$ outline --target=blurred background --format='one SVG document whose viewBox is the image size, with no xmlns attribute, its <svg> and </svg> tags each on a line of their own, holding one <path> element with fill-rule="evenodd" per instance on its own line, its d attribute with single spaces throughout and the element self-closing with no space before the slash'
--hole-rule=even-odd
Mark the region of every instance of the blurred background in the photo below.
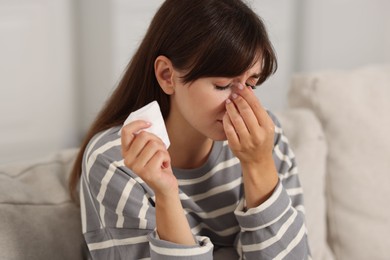
<svg viewBox="0 0 390 260">
<path fill-rule="evenodd" d="M 86 130 L 118 82 L 126 65 L 140 42 L 153 15 L 163 0 L 136 1 L 132 0 L 0 0 L 0 164 L 40 157 L 64 148 L 77 147 Z M 249 0 L 247 1 L 264 20 L 277 53 L 279 62 L 279 69 L 275 75 L 255 92 L 266 107 L 274 111 L 287 109 L 286 99 L 292 74 L 328 69 L 351 69 L 369 64 L 390 62 L 390 0 Z"/>
</svg>

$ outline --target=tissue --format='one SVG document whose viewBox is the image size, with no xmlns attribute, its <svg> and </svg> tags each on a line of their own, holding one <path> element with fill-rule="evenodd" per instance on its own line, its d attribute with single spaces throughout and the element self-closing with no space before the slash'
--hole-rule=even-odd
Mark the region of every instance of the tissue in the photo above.
<svg viewBox="0 0 390 260">
<path fill-rule="evenodd" d="M 163 117 L 158 103 L 157 101 L 153 101 L 145 106 L 131 113 L 125 121 L 123 125 L 124 126 L 136 120 L 142 120 L 150 122 L 152 125 L 148 128 L 141 130 L 146 131 L 154 134 L 160 138 L 164 143 L 167 149 L 169 148 L 170 142 Z M 122 131 L 119 131 L 119 135 L 120 133 Z"/>
</svg>

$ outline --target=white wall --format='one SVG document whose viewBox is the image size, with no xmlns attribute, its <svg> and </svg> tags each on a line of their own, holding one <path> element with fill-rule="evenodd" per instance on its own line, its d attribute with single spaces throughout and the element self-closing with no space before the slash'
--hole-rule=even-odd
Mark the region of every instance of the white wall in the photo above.
<svg viewBox="0 0 390 260">
<path fill-rule="evenodd" d="M 269 36 L 276 52 L 278 60 L 278 71 L 272 76 L 261 86 L 255 91 L 264 106 L 272 110 L 278 110 L 285 107 L 287 95 L 287 87 L 289 84 L 291 75 L 294 71 L 295 63 L 295 37 L 297 33 L 296 20 L 298 0 L 252 0 L 251 5 L 256 12 L 263 20 L 268 30 Z"/>
<path fill-rule="evenodd" d="M 76 41 L 78 46 L 77 61 L 77 80 L 80 109 L 78 116 L 78 121 L 82 132 L 86 131 L 88 127 L 107 98 L 114 85 L 113 78 L 114 69 L 113 66 L 114 41 L 112 33 L 113 32 L 112 13 L 112 1 L 106 1 L 84 0 L 81 1 L 75 0 L 74 11 L 77 18 L 77 25 L 75 29 L 77 37 Z"/>
<path fill-rule="evenodd" d="M 75 145 L 76 135 L 77 135 L 75 90 L 73 64 L 74 50 L 73 41 L 71 4 L 66 0 L 44 1 L 18 0 L 0 0 L 0 7 L 0 91 L 0 163 L 41 156 L 61 148 Z"/>
<path fill-rule="evenodd" d="M 0 91 L 0 163 L 41 156 L 61 148 L 75 146 L 117 83 L 125 67 L 144 34 L 155 11 L 164 0 L 133 1 L 127 0 L 0 0 Z M 389 0 L 247 0 L 265 22 L 279 59 L 279 69 L 273 77 L 255 92 L 265 106 L 273 110 L 278 110 L 286 107 L 286 97 L 292 73 L 332 68 L 348 69 L 371 63 L 390 62 L 390 17 L 387 13 L 390 8 Z"/>
<path fill-rule="evenodd" d="M 81 50 L 78 55 L 79 59 L 79 82 L 81 89 L 82 110 L 80 123 L 83 131 L 87 129 L 101 107 L 109 95 L 118 83 L 125 68 L 143 37 L 151 19 L 157 9 L 164 0 L 133 1 L 121 0 L 102 1 L 88 0 L 84 0 L 76 3 L 79 20 L 78 37 Z"/>
<path fill-rule="evenodd" d="M 298 71 L 310 71 L 322 69 L 336 68 L 341 69 L 350 69 L 372 63 L 379 63 L 390 62 L 390 0 L 303 0 L 302 8 L 298 11 L 300 19 L 297 25 L 301 31 L 301 38 L 297 39 L 299 43 L 297 51 L 299 54 L 296 61 Z"/>
</svg>

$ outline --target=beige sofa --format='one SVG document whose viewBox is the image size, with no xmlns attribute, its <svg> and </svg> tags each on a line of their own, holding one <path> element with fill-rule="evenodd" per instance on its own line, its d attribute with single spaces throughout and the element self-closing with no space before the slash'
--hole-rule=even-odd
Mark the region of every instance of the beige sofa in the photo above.
<svg viewBox="0 0 390 260">
<path fill-rule="evenodd" d="M 386 65 L 373 65 L 348 71 L 325 71 L 303 75 L 298 75 L 294 78 L 289 98 L 291 108 L 308 108 L 320 122 L 323 133 L 325 154 L 318 144 L 315 149 L 309 149 L 304 141 L 291 140 L 297 151 L 297 159 L 303 168 L 301 177 L 306 196 L 307 223 L 314 259 L 333 259 L 369 260 L 390 259 L 390 176 L 390 64 Z M 299 123 L 285 131 L 299 131 Z M 313 161 L 318 159 L 319 167 L 314 169 Z M 300 154 L 300 149 L 306 150 Z"/>
<path fill-rule="evenodd" d="M 301 181 L 304 189 L 308 230 L 313 259 L 318 260 L 333 259 L 374 260 L 389 259 L 390 241 L 390 161 L 390 66 L 380 65 L 366 67 L 351 71 L 324 71 L 316 73 L 295 75 L 289 96 L 290 108 L 276 113 L 282 124 L 293 148 L 299 165 Z M 85 247 L 81 233 L 79 209 L 70 199 L 67 190 L 67 178 L 76 150 L 63 150 L 54 155 L 40 160 L 0 166 L 0 259 L 70 259 L 75 260 L 84 258 Z"/>
</svg>

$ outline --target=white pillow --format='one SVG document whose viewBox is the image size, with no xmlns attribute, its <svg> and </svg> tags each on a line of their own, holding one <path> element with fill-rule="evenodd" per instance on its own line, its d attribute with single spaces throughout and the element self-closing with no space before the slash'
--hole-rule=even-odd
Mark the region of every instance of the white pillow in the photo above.
<svg viewBox="0 0 390 260">
<path fill-rule="evenodd" d="M 14 163 L 0 166 L 0 259 L 27 259 L 31 260 L 50 259 L 71 259 L 77 260 L 85 259 L 85 244 L 81 230 L 80 208 L 70 199 L 67 185 L 69 175 L 77 150 L 63 150 L 44 159 L 39 159 L 27 162 Z"/>
<path fill-rule="evenodd" d="M 326 224 L 326 212 L 325 189 L 325 170 L 327 149 L 323 131 L 320 122 L 310 110 L 300 109 L 293 109 L 291 110 L 275 113 L 280 121 L 286 136 L 289 140 L 290 145 L 296 157 L 301 184 L 304 191 L 306 218 L 306 224 L 308 231 L 309 244 L 311 249 L 312 259 L 319 260 L 333 260 L 334 258 L 327 243 Z"/>
<path fill-rule="evenodd" d="M 292 107 L 303 107 L 312 109 L 322 123 L 328 144 L 327 181 L 327 204 L 330 244 L 337 259 L 352 259 L 356 260 L 377 259 L 389 259 L 390 241 L 389 237 L 390 231 L 390 65 L 380 65 L 366 67 L 351 71 L 326 71 L 303 75 L 298 75 L 294 78 L 289 100 Z"/>
</svg>

